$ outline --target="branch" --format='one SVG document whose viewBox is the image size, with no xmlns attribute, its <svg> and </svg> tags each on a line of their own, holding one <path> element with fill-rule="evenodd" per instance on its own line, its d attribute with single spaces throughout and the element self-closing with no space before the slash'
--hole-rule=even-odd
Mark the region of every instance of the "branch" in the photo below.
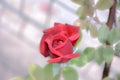
<svg viewBox="0 0 120 80">
<path fill-rule="evenodd" d="M 116 10 L 117 0 L 114 0 L 113 6 L 110 8 L 109 12 L 109 16 L 106 24 L 108 25 L 109 29 L 112 29 L 114 23 L 115 25 L 116 23 L 116 19 L 115 21 L 116 14 Z"/>
<path fill-rule="evenodd" d="M 103 71 L 102 80 L 109 75 L 111 63 L 109 64 L 105 63 L 104 70 Z"/>
<path fill-rule="evenodd" d="M 114 0 L 113 6 L 111 7 L 109 11 L 109 15 L 108 18 L 107 23 L 106 23 L 110 30 L 112 29 L 114 23 L 115 25 L 116 23 L 116 19 L 115 21 L 116 14 L 116 10 L 117 0 Z M 109 76 L 110 66 L 111 68 L 111 63 L 109 64 L 105 63 L 104 70 L 103 71 L 102 80 L 106 77 Z M 106 42 L 106 44 L 107 44 L 107 43 Z"/>
</svg>

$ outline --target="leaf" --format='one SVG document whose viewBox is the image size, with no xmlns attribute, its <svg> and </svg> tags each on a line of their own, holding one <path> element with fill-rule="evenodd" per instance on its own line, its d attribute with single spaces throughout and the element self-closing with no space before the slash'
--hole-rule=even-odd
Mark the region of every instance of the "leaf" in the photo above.
<svg viewBox="0 0 120 80">
<path fill-rule="evenodd" d="M 75 69 L 71 67 L 64 67 L 63 71 L 62 75 L 63 73 L 63 76 L 64 80 L 78 80 L 78 75 Z"/>
<path fill-rule="evenodd" d="M 107 77 L 102 80 L 115 80 L 111 78 L 109 78 L 111 77 Z"/>
<path fill-rule="evenodd" d="M 120 54 L 120 41 L 119 43 L 115 45 L 115 52 L 119 54 Z"/>
<path fill-rule="evenodd" d="M 118 27 L 116 27 L 112 29 L 109 35 L 108 40 L 111 44 L 112 44 L 118 41 L 119 39 L 120 41 L 120 28 Z"/>
<path fill-rule="evenodd" d="M 96 27 L 97 26 L 91 26 L 90 29 L 90 33 L 93 38 L 99 37 L 98 36 L 98 31 Z"/>
<path fill-rule="evenodd" d="M 80 5 L 83 5 L 84 4 L 84 0 L 71 0 L 74 2 Z"/>
<path fill-rule="evenodd" d="M 95 50 L 95 58 L 97 62 L 99 65 L 103 63 L 104 60 L 103 53 L 104 48 L 101 46 L 99 47 Z"/>
<path fill-rule="evenodd" d="M 104 59 L 108 64 L 113 60 L 114 52 L 112 48 L 113 47 L 107 46 L 106 46 L 103 51 L 103 55 Z"/>
<path fill-rule="evenodd" d="M 84 6 L 88 6 L 88 7 L 92 5 L 90 0 L 71 0 L 74 2 L 78 4 L 79 5 Z"/>
<path fill-rule="evenodd" d="M 31 76 L 29 75 L 27 75 L 24 80 L 33 80 Z"/>
<path fill-rule="evenodd" d="M 76 65 L 80 66 L 83 66 L 88 63 L 88 59 L 87 56 L 82 54 L 79 58 L 79 63 Z"/>
<path fill-rule="evenodd" d="M 117 79 L 115 80 L 120 80 L 120 73 L 116 75 L 118 76 L 116 77 Z"/>
<path fill-rule="evenodd" d="M 102 64 L 104 60 L 105 61 L 109 64 L 112 60 L 114 55 L 114 53 L 113 48 L 109 46 L 104 46 L 106 47 L 101 46 L 97 48 L 95 52 L 95 57 L 98 64 Z"/>
<path fill-rule="evenodd" d="M 98 33 L 98 38 L 101 43 L 106 43 L 108 41 L 108 37 L 110 33 L 110 32 L 107 26 L 106 25 L 102 25 L 99 30 Z"/>
<path fill-rule="evenodd" d="M 99 0 L 96 5 L 96 8 L 100 10 L 103 10 L 108 9 L 113 5 L 114 1 L 115 0 Z"/>
<path fill-rule="evenodd" d="M 85 29 L 86 25 L 85 27 L 84 24 L 83 20 L 78 19 L 78 21 L 77 19 L 74 23 L 75 26 L 80 26 L 81 29 Z"/>
<path fill-rule="evenodd" d="M 88 63 L 88 59 L 86 55 L 82 54 L 79 58 L 72 59 L 71 62 L 72 64 L 76 64 L 77 66 L 81 67 Z"/>
<path fill-rule="evenodd" d="M 83 54 L 87 56 L 87 60 L 90 61 L 94 59 L 95 51 L 95 49 L 90 47 L 89 47 L 85 49 L 83 53 L 85 53 Z"/>
<path fill-rule="evenodd" d="M 24 80 L 20 77 L 16 77 L 11 79 L 9 80 Z"/>
<path fill-rule="evenodd" d="M 119 9 L 120 11 L 120 0 L 119 0 L 117 4 L 117 9 Z"/>
<path fill-rule="evenodd" d="M 47 64 L 44 68 L 44 80 L 53 80 L 53 65 L 51 64 Z"/>
<path fill-rule="evenodd" d="M 90 21 L 88 20 L 83 20 L 79 19 L 75 21 L 74 24 L 74 25 L 79 26 L 80 26 L 81 29 L 86 29 L 86 26 L 87 28 L 90 24 Z"/>
<path fill-rule="evenodd" d="M 78 8 L 77 13 L 77 14 L 81 17 L 79 18 L 84 20 L 86 18 L 87 12 L 86 8 L 83 6 L 82 6 Z"/>
<path fill-rule="evenodd" d="M 52 67 L 53 67 L 52 64 L 48 64 L 43 68 L 42 69 L 39 65 L 35 64 L 31 64 L 33 65 L 30 65 L 29 69 L 30 75 L 32 79 L 33 80 L 53 80 L 53 77 L 52 70 L 53 72 Z"/>
<path fill-rule="evenodd" d="M 44 77 L 44 71 L 43 70 L 39 65 L 35 64 L 31 64 L 29 68 L 30 75 L 32 79 L 33 80 L 40 80 L 38 79 L 44 80 L 45 75 Z"/>
<path fill-rule="evenodd" d="M 58 74 L 55 76 L 54 76 L 53 80 L 58 80 L 59 76 Z"/>
</svg>

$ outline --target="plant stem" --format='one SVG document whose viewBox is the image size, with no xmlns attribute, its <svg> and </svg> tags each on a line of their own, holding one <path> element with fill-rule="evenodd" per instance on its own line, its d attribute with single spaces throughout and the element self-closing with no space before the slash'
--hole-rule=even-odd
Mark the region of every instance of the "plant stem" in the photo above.
<svg viewBox="0 0 120 80">
<path fill-rule="evenodd" d="M 110 69 L 111 65 L 111 64 L 112 63 L 108 64 L 105 62 L 104 70 L 103 71 L 102 80 L 106 77 L 109 76 Z"/>
<path fill-rule="evenodd" d="M 112 29 L 114 23 L 115 25 L 116 23 L 116 10 L 117 0 L 114 0 L 113 6 L 110 8 L 109 12 L 109 16 L 106 24 L 108 25 L 109 29 Z"/>
<path fill-rule="evenodd" d="M 63 64 L 62 62 L 61 67 L 58 74 L 58 80 L 61 80 L 63 68 L 64 68 L 64 62 Z"/>
<path fill-rule="evenodd" d="M 112 29 L 114 23 L 115 25 L 116 23 L 116 19 L 115 21 L 116 17 L 116 10 L 117 0 L 114 0 L 113 6 L 110 8 L 109 12 L 109 16 L 107 22 L 108 23 L 106 23 L 110 30 Z M 108 64 L 105 62 L 104 70 L 103 71 L 102 80 L 106 77 L 110 75 L 109 74 L 110 70 L 111 64 L 112 63 Z"/>
</svg>

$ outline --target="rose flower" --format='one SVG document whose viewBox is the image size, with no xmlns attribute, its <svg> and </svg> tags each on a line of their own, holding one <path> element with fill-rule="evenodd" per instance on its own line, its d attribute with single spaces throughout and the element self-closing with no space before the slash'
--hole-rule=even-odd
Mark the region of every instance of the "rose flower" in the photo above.
<svg viewBox="0 0 120 80">
<path fill-rule="evenodd" d="M 77 53 L 73 53 L 73 47 L 75 46 L 76 42 L 79 38 L 80 36 L 79 31 L 79 27 L 74 26 L 67 24 L 56 23 L 55 22 L 54 27 L 47 29 L 43 31 L 44 33 L 40 43 L 40 52 L 43 56 L 47 57 L 50 56 L 50 60 L 49 58 L 48 62 L 53 63 L 63 63 L 68 62 L 70 59 L 75 58 L 80 56 L 79 52 L 77 55 Z"/>
</svg>

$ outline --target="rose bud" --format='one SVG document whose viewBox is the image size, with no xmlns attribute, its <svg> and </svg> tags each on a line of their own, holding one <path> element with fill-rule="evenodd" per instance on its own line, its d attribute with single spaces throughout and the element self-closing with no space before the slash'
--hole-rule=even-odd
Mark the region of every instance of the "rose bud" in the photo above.
<svg viewBox="0 0 120 80">
<path fill-rule="evenodd" d="M 40 43 L 40 52 L 43 56 L 47 57 L 50 56 L 50 60 L 49 58 L 48 62 L 53 63 L 64 63 L 69 61 L 70 59 L 75 58 L 80 56 L 80 54 L 78 53 L 73 53 L 73 48 L 75 45 L 80 36 L 79 31 L 80 30 L 79 27 L 74 26 L 67 24 L 56 23 L 55 22 L 54 27 L 47 29 L 43 31 L 44 33 Z"/>
</svg>

